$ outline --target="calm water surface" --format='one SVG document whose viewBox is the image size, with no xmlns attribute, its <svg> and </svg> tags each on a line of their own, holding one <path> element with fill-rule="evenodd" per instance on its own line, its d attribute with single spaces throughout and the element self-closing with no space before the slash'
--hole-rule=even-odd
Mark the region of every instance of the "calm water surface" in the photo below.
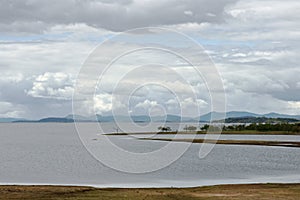
<svg viewBox="0 0 300 200">
<path fill-rule="evenodd" d="M 0 184 L 56 184 L 89 185 L 104 187 L 177 187 L 187 187 L 191 186 L 233 183 L 276 182 L 300 182 L 300 148 L 249 146 L 216 145 L 212 152 L 202 160 L 198 156 L 201 144 L 193 144 L 183 156 L 171 165 L 159 171 L 143 174 L 129 174 L 116 171 L 105 166 L 91 156 L 81 143 L 74 124 L 53 123 L 43 124 L 18 123 L 14 124 L 0 124 Z M 155 141 L 140 141 L 127 136 L 111 136 L 114 143 L 127 150 L 138 152 L 149 152 L 164 146 L 167 142 Z M 248 136 L 225 135 L 220 139 L 250 139 L 300 141 L 298 136 Z M 98 137 L 89 123 L 84 124 L 87 134 L 91 134 L 91 142 L 97 146 L 97 141 L 92 139 Z M 106 131 L 112 132 L 113 124 L 106 124 Z M 160 135 L 156 137 L 166 137 Z M 107 150 L 107 154 L 112 153 Z"/>
</svg>

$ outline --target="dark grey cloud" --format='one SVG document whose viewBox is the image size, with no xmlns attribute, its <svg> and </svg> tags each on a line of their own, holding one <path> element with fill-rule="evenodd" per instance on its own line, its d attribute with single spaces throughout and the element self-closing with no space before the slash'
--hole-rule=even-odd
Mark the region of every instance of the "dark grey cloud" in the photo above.
<svg viewBox="0 0 300 200">
<path fill-rule="evenodd" d="M 48 1 L 42 0 L 2 0 L 0 10 L 0 23 L 1 31 L 10 32 L 36 32 L 41 31 L 56 24 L 86 23 L 87 25 L 114 31 L 121 31 L 138 27 L 150 26 L 171 25 L 186 23 L 200 23 L 205 22 L 218 23 L 223 21 L 225 13 L 224 8 L 238 0 L 201 0 L 195 1 L 191 0 L 183 1 L 168 0 L 160 1 L 132 1 L 128 0 L 124 1 L 112 1 L 104 0 L 100 1 L 72 0 L 67 0 L 63 1 L 59 0 Z"/>
</svg>

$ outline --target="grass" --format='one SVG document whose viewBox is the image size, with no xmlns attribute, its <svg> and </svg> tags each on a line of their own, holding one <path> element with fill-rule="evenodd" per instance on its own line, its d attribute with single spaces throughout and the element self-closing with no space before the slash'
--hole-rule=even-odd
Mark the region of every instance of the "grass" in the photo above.
<svg viewBox="0 0 300 200">
<path fill-rule="evenodd" d="M 50 186 L 0 186 L 0 200 L 11 200 L 15 199 L 30 200 L 38 199 L 45 200 L 128 200 L 154 200 L 158 199 L 163 200 L 188 200 L 186 199 L 208 200 L 212 199 L 219 200 L 248 200 L 253 199 L 276 200 L 282 199 L 291 200 L 298 200 L 300 196 L 300 184 L 246 184 L 242 185 L 225 185 L 189 188 L 168 188 L 136 189 L 100 189 L 89 187 Z"/>
</svg>

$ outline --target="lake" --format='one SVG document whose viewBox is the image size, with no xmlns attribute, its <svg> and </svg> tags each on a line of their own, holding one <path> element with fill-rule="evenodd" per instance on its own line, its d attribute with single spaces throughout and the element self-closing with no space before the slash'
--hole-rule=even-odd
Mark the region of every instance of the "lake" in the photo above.
<svg viewBox="0 0 300 200">
<path fill-rule="evenodd" d="M 216 145 L 212 151 L 203 159 L 199 159 L 199 150 L 202 144 L 192 144 L 180 158 L 170 165 L 160 170 L 148 173 L 134 174 L 120 172 L 110 168 L 98 161 L 88 152 L 80 140 L 74 124 L 62 123 L 1 123 L 0 128 L 0 184 L 32 184 L 87 185 L 101 187 L 185 187 L 233 183 L 283 182 L 300 182 L 300 148 L 252 146 L 226 145 Z M 143 141 L 127 136 L 110 136 L 112 142 L 129 151 L 140 153 L 150 152 L 165 146 L 168 142 L 158 141 Z M 93 123 L 82 123 L 82 130 L 86 130 L 91 146 L 101 150 L 113 158 L 114 154 L 107 149 L 98 144 L 102 131 L 113 132 L 114 125 L 110 123 L 105 124 L 106 129 L 94 134 Z M 300 136 L 290 136 L 222 135 L 220 139 L 249 139 L 300 141 Z M 155 137 L 173 137 L 171 136 L 159 135 Z M 173 143 L 179 147 L 181 143 Z M 203 137 L 201 134 L 195 137 Z M 183 136 L 186 138 L 191 136 Z"/>
</svg>

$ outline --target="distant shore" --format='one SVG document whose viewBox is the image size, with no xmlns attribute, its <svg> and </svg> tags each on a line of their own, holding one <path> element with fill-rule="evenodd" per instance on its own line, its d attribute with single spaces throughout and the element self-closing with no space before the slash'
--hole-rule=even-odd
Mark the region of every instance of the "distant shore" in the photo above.
<svg viewBox="0 0 300 200">
<path fill-rule="evenodd" d="M 163 200 L 176 199 L 217 199 L 235 200 L 254 199 L 264 199 L 268 200 L 285 199 L 295 200 L 300 198 L 300 184 L 241 184 L 237 185 L 225 185 L 209 186 L 189 188 L 148 188 L 143 189 L 131 188 L 133 189 L 125 188 L 106 188 L 106 189 L 78 186 L 22 186 L 12 185 L 0 186 L 0 200 L 21 199 L 25 200 L 38 199 L 43 199 L 60 200 L 64 199 L 73 200 L 97 200 L 95 199 L 110 200 L 125 199 L 140 200 L 145 199 L 150 200 L 159 199 Z"/>
</svg>

